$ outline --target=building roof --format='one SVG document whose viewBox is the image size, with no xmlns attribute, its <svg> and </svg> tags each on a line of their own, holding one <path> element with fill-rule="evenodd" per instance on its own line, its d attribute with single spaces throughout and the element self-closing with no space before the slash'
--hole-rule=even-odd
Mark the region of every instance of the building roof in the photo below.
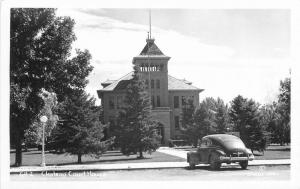
<svg viewBox="0 0 300 189">
<path fill-rule="evenodd" d="M 111 80 L 107 79 L 106 81 L 102 82 L 102 84 L 110 84 L 116 81 L 117 80 Z"/>
<path fill-rule="evenodd" d="M 147 43 L 141 52 L 140 55 L 144 56 L 147 55 L 165 55 L 162 52 L 157 46 L 154 42 L 154 39 L 147 39 L 146 41 Z"/>
<path fill-rule="evenodd" d="M 169 91 L 176 90 L 198 90 L 203 91 L 203 89 L 200 89 L 192 85 L 191 86 L 191 82 L 188 82 L 185 80 L 178 79 L 172 76 L 168 75 L 168 89 Z"/>
<path fill-rule="evenodd" d="M 200 92 L 204 90 L 202 89 L 200 89 L 190 84 L 189 84 L 184 80 L 178 79 L 172 76 L 168 75 L 168 90 L 171 91 L 184 91 L 188 90 L 193 91 L 198 91 Z M 99 92 L 114 91 L 127 89 L 126 88 L 132 78 L 133 74 L 133 72 L 130 72 L 124 76 L 107 86 L 102 89 L 98 90 Z"/>
</svg>

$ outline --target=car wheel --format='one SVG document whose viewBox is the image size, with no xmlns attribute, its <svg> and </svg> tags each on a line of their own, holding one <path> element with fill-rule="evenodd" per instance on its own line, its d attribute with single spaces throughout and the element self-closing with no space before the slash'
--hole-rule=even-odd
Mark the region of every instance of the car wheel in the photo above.
<svg viewBox="0 0 300 189">
<path fill-rule="evenodd" d="M 189 163 L 189 168 L 191 169 L 195 169 L 195 164 L 193 163 Z"/>
<path fill-rule="evenodd" d="M 248 163 L 248 161 L 244 161 L 239 163 L 242 169 L 247 169 Z"/>
<path fill-rule="evenodd" d="M 215 153 L 212 153 L 209 159 L 210 168 L 214 170 L 216 170 L 220 168 L 221 167 L 221 163 L 219 161 L 219 155 Z"/>
</svg>

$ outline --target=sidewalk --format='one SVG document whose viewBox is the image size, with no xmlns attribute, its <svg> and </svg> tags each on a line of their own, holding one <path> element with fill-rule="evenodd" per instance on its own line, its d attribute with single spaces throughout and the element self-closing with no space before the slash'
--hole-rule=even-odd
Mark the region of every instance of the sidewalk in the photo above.
<svg viewBox="0 0 300 189">
<path fill-rule="evenodd" d="M 53 166 L 39 167 L 41 166 L 32 166 L 14 167 L 10 168 L 10 174 L 16 174 L 28 172 L 49 172 L 58 171 L 56 172 L 63 171 L 98 171 L 121 170 L 125 170 L 148 169 L 154 169 L 177 168 L 185 168 L 189 166 L 187 162 L 151 162 L 147 163 L 133 163 L 111 164 L 85 164 L 87 165 L 82 164 L 78 165 L 78 164 L 71 165 Z M 249 162 L 249 166 L 270 165 L 290 165 L 290 159 L 280 159 L 278 160 L 255 160 Z M 157 151 L 171 155 L 180 157 L 186 159 L 186 155 L 187 151 L 178 150 L 166 147 L 159 148 Z M 208 166 L 205 164 L 201 164 L 197 166 Z"/>
</svg>

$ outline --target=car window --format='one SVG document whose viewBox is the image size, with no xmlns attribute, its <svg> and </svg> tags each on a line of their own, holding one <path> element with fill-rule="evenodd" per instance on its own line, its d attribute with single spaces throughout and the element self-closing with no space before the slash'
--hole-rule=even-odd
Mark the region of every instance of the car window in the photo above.
<svg viewBox="0 0 300 189">
<path fill-rule="evenodd" d="M 207 139 L 203 139 L 201 142 L 201 147 L 208 147 L 212 145 L 212 144 L 211 140 Z"/>
<path fill-rule="evenodd" d="M 212 142 L 211 146 L 214 147 L 221 147 L 221 145 L 215 141 L 212 141 Z"/>
</svg>

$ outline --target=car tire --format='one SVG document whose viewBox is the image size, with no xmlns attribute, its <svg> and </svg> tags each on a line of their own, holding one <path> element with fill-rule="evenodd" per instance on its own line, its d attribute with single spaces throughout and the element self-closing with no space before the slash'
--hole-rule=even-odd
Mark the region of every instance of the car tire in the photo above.
<svg viewBox="0 0 300 189">
<path fill-rule="evenodd" d="M 189 163 L 189 168 L 191 169 L 195 169 L 195 164 L 193 163 Z"/>
<path fill-rule="evenodd" d="M 221 165 L 221 162 L 219 162 L 219 155 L 216 153 L 212 153 L 209 159 L 210 168 L 214 170 L 216 170 L 220 169 Z"/>
<path fill-rule="evenodd" d="M 239 163 L 242 169 L 247 169 L 248 163 L 248 161 L 244 161 Z"/>
</svg>

